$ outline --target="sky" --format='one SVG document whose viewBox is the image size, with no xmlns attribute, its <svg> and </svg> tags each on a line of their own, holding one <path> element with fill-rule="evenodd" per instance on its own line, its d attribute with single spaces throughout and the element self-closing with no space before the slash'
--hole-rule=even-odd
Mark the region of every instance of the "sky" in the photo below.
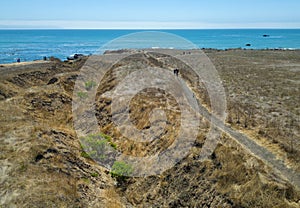
<svg viewBox="0 0 300 208">
<path fill-rule="evenodd" d="M 0 5 L 0 28 L 4 29 L 8 28 L 55 29 L 206 29 L 229 28 L 300 28 L 300 0 L 1 0 Z"/>
</svg>

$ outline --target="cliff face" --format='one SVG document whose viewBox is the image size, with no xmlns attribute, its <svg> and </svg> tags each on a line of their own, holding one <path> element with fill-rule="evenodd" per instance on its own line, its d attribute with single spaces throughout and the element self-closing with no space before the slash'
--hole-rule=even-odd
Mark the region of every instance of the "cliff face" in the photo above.
<svg viewBox="0 0 300 208">
<path fill-rule="evenodd" d="M 9 207 L 200 207 L 299 207 L 300 194 L 292 184 L 254 155 L 224 133 L 220 143 L 207 161 L 198 160 L 209 129 L 209 120 L 201 119 L 198 135 L 188 154 L 173 167 L 158 175 L 143 177 L 113 178 L 108 169 L 99 165 L 86 154 L 73 126 L 72 104 L 74 84 L 86 59 L 80 61 L 63 63 L 57 60 L 25 64 L 4 65 L 0 67 L 0 150 L 0 206 Z M 189 73 L 188 67 L 171 57 L 162 57 L 156 54 L 142 52 L 136 55 L 127 57 L 109 70 L 99 86 L 95 100 L 95 110 L 100 132 L 110 137 L 110 144 L 114 144 L 117 150 L 124 154 L 142 157 L 160 152 L 168 148 L 177 137 L 181 113 L 175 99 L 165 91 L 152 88 L 139 92 L 130 103 L 131 122 L 140 130 L 147 130 L 151 124 L 157 124 L 157 139 L 141 144 L 123 136 L 112 119 L 112 103 L 109 95 L 127 74 L 148 66 L 162 68 L 169 71 L 177 67 L 182 69 L 180 77 L 189 84 L 195 75 Z M 227 60 L 233 53 L 238 56 L 242 52 L 229 52 L 207 51 L 218 69 L 229 97 L 233 94 L 230 90 L 236 86 L 227 75 L 231 73 L 226 68 L 233 59 Z M 209 98 L 201 82 L 196 86 L 190 86 L 199 100 L 210 110 Z M 152 119 L 151 114 L 153 109 L 164 109 L 168 106 L 164 119 Z M 297 170 L 297 160 L 291 156 L 288 163 Z M 237 113 L 229 111 L 233 118 L 235 128 L 243 128 L 234 120 Z M 253 132 L 257 128 L 253 125 L 244 130 Z M 299 55 L 292 54 L 295 59 L 291 59 L 299 64 Z M 167 121 L 163 129 L 158 129 L 165 118 Z M 274 55 L 270 51 L 267 57 Z M 240 66 L 245 63 L 237 62 Z M 250 61 L 249 66 L 254 64 Z"/>
</svg>

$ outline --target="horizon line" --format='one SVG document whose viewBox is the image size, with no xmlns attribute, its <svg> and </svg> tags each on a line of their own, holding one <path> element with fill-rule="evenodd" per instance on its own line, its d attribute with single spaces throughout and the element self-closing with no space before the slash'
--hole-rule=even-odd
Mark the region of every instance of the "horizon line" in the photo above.
<svg viewBox="0 0 300 208">
<path fill-rule="evenodd" d="M 26 28 L 27 27 L 22 28 L 22 27 L 11 28 L 7 28 L 3 27 L 2 29 L 0 26 L 0 30 L 223 30 L 228 29 L 228 30 L 232 29 L 233 30 L 237 29 L 241 30 L 246 29 L 244 30 L 253 29 L 260 29 L 269 30 L 284 29 L 288 29 L 295 30 L 300 29 L 300 27 L 233 27 L 205 28 L 58 28 L 39 28 L 35 27 L 31 28 L 30 27 Z"/>
<path fill-rule="evenodd" d="M 171 21 L 116 21 L 90 21 L 82 20 L 78 21 L 60 20 L 55 21 L 51 20 L 0 20 L 0 29 L 15 29 L 13 30 L 22 29 L 73 29 L 84 30 L 82 29 L 91 30 L 147 30 L 164 30 L 193 29 L 197 30 L 204 29 L 300 29 L 300 22 L 235 22 L 206 22 L 184 21 L 177 21 L 179 22 Z"/>
</svg>

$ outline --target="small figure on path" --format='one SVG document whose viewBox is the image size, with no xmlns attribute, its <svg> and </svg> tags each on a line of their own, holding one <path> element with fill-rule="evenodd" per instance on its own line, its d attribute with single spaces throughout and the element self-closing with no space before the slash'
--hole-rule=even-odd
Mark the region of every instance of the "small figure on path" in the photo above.
<svg viewBox="0 0 300 208">
<path fill-rule="evenodd" d="M 179 72 L 179 68 L 178 70 L 177 68 L 173 70 L 174 74 L 174 75 L 178 76 Z"/>
</svg>

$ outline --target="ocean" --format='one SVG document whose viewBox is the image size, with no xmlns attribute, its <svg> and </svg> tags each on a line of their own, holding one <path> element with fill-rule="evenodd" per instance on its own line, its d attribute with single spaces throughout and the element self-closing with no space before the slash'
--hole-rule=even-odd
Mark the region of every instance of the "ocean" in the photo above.
<svg viewBox="0 0 300 208">
<path fill-rule="evenodd" d="M 179 41 L 175 38 L 159 37 L 168 34 L 172 34 L 183 38 L 193 43 L 195 47 L 202 48 L 228 49 L 233 48 L 262 49 L 285 49 L 287 50 L 300 49 L 300 29 L 212 29 L 208 30 L 204 29 L 202 30 L 151 30 L 154 36 L 148 37 L 138 35 L 134 36 L 134 39 L 124 38 L 119 41 L 112 41 L 115 39 L 129 34 L 141 32 L 146 34 L 146 30 L 0 30 L 0 63 L 10 63 L 15 62 L 19 58 L 23 61 L 41 60 L 45 57 L 53 56 L 64 60 L 71 55 L 77 53 L 88 55 L 103 52 L 103 45 L 105 49 L 140 48 L 166 48 L 172 48 L 185 49 L 194 46 L 188 44 L 184 41 Z"/>
</svg>

